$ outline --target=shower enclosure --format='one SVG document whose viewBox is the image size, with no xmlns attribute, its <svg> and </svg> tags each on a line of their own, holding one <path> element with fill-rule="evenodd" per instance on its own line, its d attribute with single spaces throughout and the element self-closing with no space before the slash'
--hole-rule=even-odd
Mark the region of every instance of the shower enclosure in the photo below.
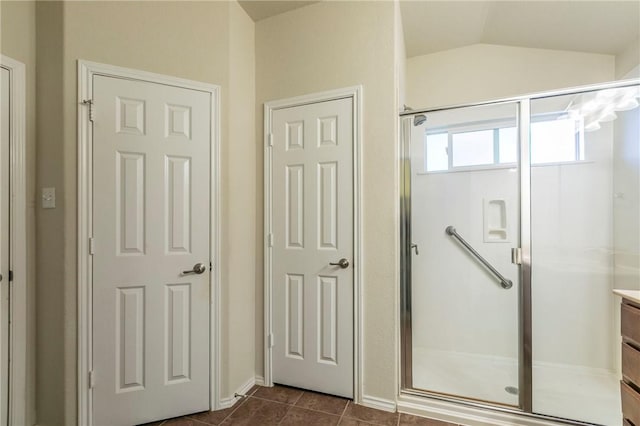
<svg viewBox="0 0 640 426">
<path fill-rule="evenodd" d="M 402 375 L 402 393 L 533 417 L 548 417 L 578 424 L 620 425 L 618 303 L 611 289 L 640 289 L 640 159 L 640 83 L 636 80 L 465 106 L 402 113 L 401 243 L 402 281 L 401 297 Z"/>
</svg>

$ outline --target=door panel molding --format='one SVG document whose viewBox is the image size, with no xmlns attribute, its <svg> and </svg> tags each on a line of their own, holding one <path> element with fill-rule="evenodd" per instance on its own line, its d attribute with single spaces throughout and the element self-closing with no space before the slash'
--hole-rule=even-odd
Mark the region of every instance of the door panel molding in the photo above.
<svg viewBox="0 0 640 426">
<path fill-rule="evenodd" d="M 272 367 L 272 337 L 273 333 L 272 318 L 273 303 L 272 298 L 272 234 L 273 230 L 272 217 L 272 199 L 273 193 L 272 170 L 272 117 L 275 110 L 348 98 L 352 98 L 353 112 L 353 239 L 354 259 L 353 328 L 353 367 L 354 401 L 358 404 L 362 403 L 363 393 L 362 373 L 363 363 L 362 327 L 363 323 L 362 314 L 362 214 L 361 210 L 362 202 L 361 138 L 362 132 L 362 85 L 267 102 L 264 106 L 264 243 L 264 386 L 273 386 Z M 325 143 L 331 143 L 331 117 L 327 117 L 323 132 Z M 296 141 L 294 129 L 289 129 L 289 146 L 295 148 Z"/>
<path fill-rule="evenodd" d="M 9 79 L 11 100 L 10 105 L 9 167 L 11 196 L 9 204 L 10 212 L 10 269 L 13 273 L 10 296 L 11 316 L 9 351 L 10 366 L 9 385 L 9 411 L 8 424 L 27 424 L 28 411 L 33 411 L 26 404 L 29 399 L 26 395 L 34 390 L 28 388 L 27 376 L 34 373 L 27 352 L 29 332 L 26 326 L 32 322 L 27 314 L 28 310 L 27 265 L 27 241 L 26 230 L 27 222 L 26 185 L 26 69 L 25 64 L 0 54 L 0 66 L 9 72 Z M 7 283 L 3 279 L 2 286 Z"/>
<path fill-rule="evenodd" d="M 90 103 L 86 102 L 93 98 L 93 77 L 97 75 L 153 83 L 205 92 L 211 95 L 211 117 L 210 200 L 211 222 L 210 249 L 213 265 L 210 282 L 210 408 L 214 410 L 222 408 L 219 379 L 220 363 L 220 291 L 220 193 L 219 189 L 220 175 L 219 159 L 220 121 L 220 86 L 153 73 L 92 62 L 79 60 L 77 64 L 78 70 L 78 103 L 77 120 L 78 126 L 77 167 L 78 236 L 77 303 L 78 314 L 77 341 L 77 366 L 78 406 L 77 410 L 78 424 L 92 426 L 92 395 L 90 374 L 92 370 L 92 281 L 92 258 L 91 254 L 93 185 L 92 152 L 93 137 L 92 132 Z M 173 133 L 178 136 L 177 129 L 170 129 Z"/>
</svg>

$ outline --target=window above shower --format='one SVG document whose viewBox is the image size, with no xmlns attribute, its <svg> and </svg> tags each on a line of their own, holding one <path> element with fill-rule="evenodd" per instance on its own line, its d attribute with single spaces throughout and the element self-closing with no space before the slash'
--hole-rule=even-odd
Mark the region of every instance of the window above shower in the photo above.
<svg viewBox="0 0 640 426">
<path fill-rule="evenodd" d="M 515 167 L 517 161 L 518 132 L 513 120 L 494 120 L 469 124 L 426 129 L 424 141 L 424 173 L 480 170 Z M 585 161 L 584 136 L 584 123 L 582 119 L 570 117 L 566 114 L 557 113 L 540 115 L 532 118 L 531 127 L 531 165 L 547 165 Z"/>
</svg>

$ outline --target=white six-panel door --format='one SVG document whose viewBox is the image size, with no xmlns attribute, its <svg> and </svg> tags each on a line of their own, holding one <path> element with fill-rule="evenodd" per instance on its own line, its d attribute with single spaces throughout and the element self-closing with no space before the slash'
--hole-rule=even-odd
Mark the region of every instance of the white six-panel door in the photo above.
<svg viewBox="0 0 640 426">
<path fill-rule="evenodd" d="M 351 398 L 353 394 L 353 149 L 353 98 L 347 98 L 276 110 L 272 113 L 272 227 L 273 231 L 272 268 L 272 304 L 273 338 L 272 365 L 273 382 Z M 349 262 L 344 268 L 330 263 L 338 263 L 341 258 Z"/>
<path fill-rule="evenodd" d="M 210 409 L 209 370 L 210 183 L 211 101 L 209 93 L 159 84 L 94 75 L 93 166 L 93 220 L 94 240 L 93 271 L 93 417 L 95 425 L 132 425 Z M 205 265 L 201 273 L 184 273 L 199 263 Z"/>
<path fill-rule="evenodd" d="M 9 358 L 9 256 L 9 244 L 10 240 L 9 233 L 9 178 L 10 112 L 10 90 L 9 71 L 0 67 L 1 76 L 0 97 L 0 110 L 1 114 L 0 129 L 0 273 L 2 277 L 0 284 L 0 415 L 0 426 L 7 425 L 8 420 Z"/>
</svg>

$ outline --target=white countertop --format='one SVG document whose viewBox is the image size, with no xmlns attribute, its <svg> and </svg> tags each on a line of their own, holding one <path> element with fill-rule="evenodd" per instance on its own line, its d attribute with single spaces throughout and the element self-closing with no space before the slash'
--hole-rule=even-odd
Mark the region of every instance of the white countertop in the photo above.
<svg viewBox="0 0 640 426">
<path fill-rule="evenodd" d="M 615 294 L 631 301 L 635 303 L 639 303 L 640 305 L 640 290 L 630 290 L 614 289 L 613 292 Z"/>
</svg>

